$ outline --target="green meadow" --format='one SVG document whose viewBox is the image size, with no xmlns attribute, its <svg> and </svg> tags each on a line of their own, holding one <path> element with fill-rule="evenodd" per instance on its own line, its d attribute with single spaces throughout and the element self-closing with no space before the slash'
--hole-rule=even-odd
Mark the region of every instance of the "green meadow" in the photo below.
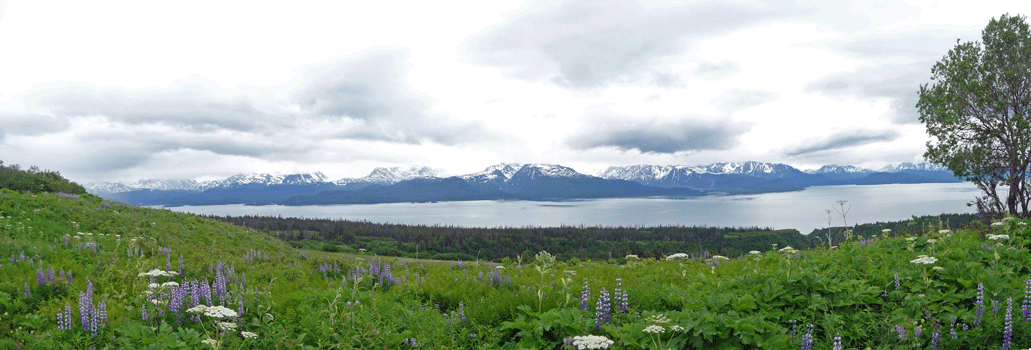
<svg viewBox="0 0 1031 350">
<path fill-rule="evenodd" d="M 1023 349 L 1031 346 L 1031 231 L 1024 220 L 1006 220 L 974 228 L 925 225 L 915 234 L 882 233 L 873 237 L 854 237 L 831 248 L 824 246 L 802 250 L 774 245 L 730 257 L 689 252 L 661 257 L 584 260 L 541 252 L 531 257 L 514 256 L 503 261 L 436 261 L 378 256 L 368 252 L 338 253 L 294 248 L 267 233 L 182 213 L 129 206 L 87 195 L 1 191 L 0 207 L 0 349 L 589 349 Z"/>
</svg>

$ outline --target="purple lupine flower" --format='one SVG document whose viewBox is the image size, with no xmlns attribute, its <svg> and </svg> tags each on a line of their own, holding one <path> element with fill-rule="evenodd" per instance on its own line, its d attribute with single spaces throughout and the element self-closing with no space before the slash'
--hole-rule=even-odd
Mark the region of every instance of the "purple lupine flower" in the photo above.
<svg viewBox="0 0 1031 350">
<path fill-rule="evenodd" d="M 28 283 L 26 282 L 24 285 L 25 294 L 27 299 L 31 298 L 31 295 Z"/>
<path fill-rule="evenodd" d="M 956 316 L 951 318 L 950 330 L 950 334 L 953 340 L 954 340 L 958 339 L 958 335 L 955 330 L 957 320 Z"/>
<path fill-rule="evenodd" d="M 1012 320 L 1012 299 L 1011 297 L 1007 299 L 1007 305 L 1005 317 L 1004 335 L 1003 339 L 1002 350 L 1010 350 L 1013 329 Z"/>
<path fill-rule="evenodd" d="M 70 305 L 67 301 L 66 303 L 64 319 L 64 330 L 71 330 L 72 328 L 72 315 Z"/>
<path fill-rule="evenodd" d="M 601 329 L 602 324 L 611 324 L 611 307 L 610 303 L 609 296 L 605 288 L 603 287 L 600 292 L 596 308 L 596 316 L 595 323 L 596 329 Z"/>
<path fill-rule="evenodd" d="M 462 322 L 466 322 L 467 320 L 464 310 L 464 302 L 462 302 L 460 301 L 459 305 L 458 314 Z"/>
<path fill-rule="evenodd" d="M 938 350 L 940 345 L 941 335 L 941 334 L 940 330 L 935 330 L 935 331 L 932 335 L 932 340 L 931 344 L 932 350 Z"/>
<path fill-rule="evenodd" d="M 899 275 L 896 273 L 894 276 L 894 281 L 896 289 L 897 290 L 899 290 L 901 286 L 900 283 Z"/>
<path fill-rule="evenodd" d="M 59 331 L 64 331 L 63 324 L 64 324 L 63 319 L 63 313 L 61 312 L 57 312 L 56 315 L 56 323 Z"/>
<path fill-rule="evenodd" d="M 1022 318 L 1023 321 L 1031 321 L 1031 278 L 1028 278 L 1025 288 L 1025 298 L 1023 302 L 1022 313 L 1023 317 Z"/>
<path fill-rule="evenodd" d="M 801 350 L 811 350 L 813 342 L 812 329 L 813 331 L 813 324 L 807 324 L 807 334 L 802 337 Z"/>
<path fill-rule="evenodd" d="M 589 310 L 589 305 L 590 291 L 588 281 L 585 277 L 584 279 L 584 286 L 583 290 L 581 294 L 581 307 L 580 305 L 581 310 Z"/>
<path fill-rule="evenodd" d="M 922 327 L 918 325 L 915 329 L 914 332 L 914 336 L 917 338 L 919 338 L 922 333 Z"/>
<path fill-rule="evenodd" d="M 843 350 L 843 348 L 842 339 L 840 335 L 836 335 L 838 336 L 834 337 L 834 341 L 833 350 Z"/>
<path fill-rule="evenodd" d="M 794 342 L 795 340 L 795 336 L 797 333 L 797 326 L 796 321 L 792 319 L 792 320 L 788 321 L 792 324 L 792 328 L 790 332 L 791 336 L 791 341 Z"/>
<path fill-rule="evenodd" d="M 898 335 L 899 339 L 904 339 L 904 338 L 906 331 L 899 325 L 895 325 L 895 328 Z"/>
<path fill-rule="evenodd" d="M 105 328 L 107 325 L 107 317 L 106 302 L 100 302 L 97 308 L 98 310 L 98 317 L 100 325 L 104 326 Z"/>
<path fill-rule="evenodd" d="M 975 327 L 980 327 L 984 311 L 984 293 L 983 284 L 979 283 L 977 291 L 976 307 L 977 307 L 975 315 L 975 319 L 974 323 Z"/>
<path fill-rule="evenodd" d="M 992 308 L 993 318 L 997 318 L 997 316 L 999 305 L 999 300 L 992 300 Z"/>
<path fill-rule="evenodd" d="M 146 304 L 145 304 L 141 306 L 141 316 L 143 320 L 148 321 L 150 320 L 149 313 L 148 315 Z"/>
</svg>

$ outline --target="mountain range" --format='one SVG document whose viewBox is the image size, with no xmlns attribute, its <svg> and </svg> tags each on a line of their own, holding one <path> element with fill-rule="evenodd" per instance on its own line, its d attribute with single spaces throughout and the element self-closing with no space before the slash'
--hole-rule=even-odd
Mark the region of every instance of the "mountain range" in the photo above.
<svg viewBox="0 0 1031 350">
<path fill-rule="evenodd" d="M 377 168 L 365 177 L 330 180 L 321 172 L 302 174 L 239 174 L 223 180 L 199 182 L 192 180 L 141 180 L 134 183 L 93 183 L 85 185 L 88 191 L 101 197 L 137 205 L 178 206 L 182 205 L 267 204 L 300 205 L 333 204 L 356 204 L 474 200 L 539 200 L 635 197 L 681 197 L 720 194 L 738 194 L 795 191 L 811 186 L 838 185 L 863 185 L 905 183 L 959 182 L 946 168 L 926 163 L 904 163 L 874 170 L 849 166 L 828 165 L 815 170 L 802 171 L 785 164 L 749 161 L 737 163 L 716 163 L 704 166 L 666 165 L 641 165 L 610 167 L 594 175 L 584 174 L 562 165 L 502 163 L 490 166 L 480 172 L 458 176 L 444 177 L 438 171 L 428 167 L 409 167 Z"/>
</svg>

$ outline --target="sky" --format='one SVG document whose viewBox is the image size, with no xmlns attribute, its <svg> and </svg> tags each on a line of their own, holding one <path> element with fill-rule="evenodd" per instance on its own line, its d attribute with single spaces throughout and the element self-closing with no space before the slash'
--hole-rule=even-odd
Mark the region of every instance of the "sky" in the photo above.
<svg viewBox="0 0 1031 350">
<path fill-rule="evenodd" d="M 131 182 L 143 179 L 219 179 L 241 173 L 269 172 L 292 173 L 321 171 L 332 179 L 365 176 L 375 167 L 428 165 L 446 175 L 468 174 L 500 162 L 563 164 L 586 174 L 625 164 L 696 165 L 750 160 L 788 164 L 804 170 L 835 163 L 877 168 L 890 164 L 921 161 L 928 137 L 915 107 L 920 85 L 930 83 L 931 67 L 960 41 L 979 41 L 982 29 L 994 16 L 1031 14 L 1029 1 L 539 1 L 305 1 L 291 2 L 231 1 L 0 1 L 0 161 L 55 170 L 75 182 Z"/>
</svg>

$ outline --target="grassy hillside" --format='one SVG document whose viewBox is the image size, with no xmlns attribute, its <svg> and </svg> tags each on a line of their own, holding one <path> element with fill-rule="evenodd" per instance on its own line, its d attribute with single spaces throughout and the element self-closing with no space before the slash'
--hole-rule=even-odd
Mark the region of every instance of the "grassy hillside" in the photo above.
<svg viewBox="0 0 1031 350">
<path fill-rule="evenodd" d="M 571 349 L 588 334 L 611 340 L 610 349 L 805 349 L 1002 349 L 1007 338 L 1011 349 L 1031 347 L 1031 257 L 1028 250 L 1031 234 L 1024 222 L 1006 221 L 979 231 L 927 227 L 917 235 L 880 234 L 877 238 L 841 243 L 838 249 L 779 250 L 729 259 L 719 256 L 661 260 L 627 258 L 625 264 L 555 259 L 545 252 L 504 265 L 450 262 L 392 261 L 361 253 L 351 255 L 297 250 L 260 232 L 186 214 L 124 206 L 89 195 L 33 194 L 1 191 L 0 206 L 0 349 L 198 349 L 202 348 L 367 349 Z M 777 233 L 752 233 L 731 235 L 736 240 Z"/>
</svg>

